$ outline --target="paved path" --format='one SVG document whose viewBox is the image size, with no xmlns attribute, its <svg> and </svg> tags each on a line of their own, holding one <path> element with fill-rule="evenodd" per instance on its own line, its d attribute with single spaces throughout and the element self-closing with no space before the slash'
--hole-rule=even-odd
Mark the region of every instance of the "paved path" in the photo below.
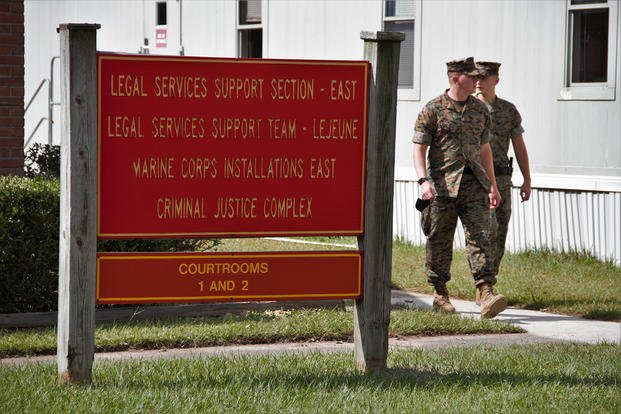
<svg viewBox="0 0 621 414">
<path fill-rule="evenodd" d="M 528 332 L 524 334 L 502 334 L 391 338 L 389 342 L 390 349 L 415 348 L 429 348 L 484 345 L 498 346 L 569 341 L 583 343 L 592 343 L 605 342 L 621 344 L 621 323 L 589 320 L 581 318 L 514 308 L 510 308 L 494 319 L 503 320 L 521 327 Z M 305 342 L 251 345 L 242 345 L 181 349 L 147 350 L 101 353 L 95 354 L 95 361 L 126 359 L 143 359 L 192 357 L 216 355 L 259 355 L 279 353 L 299 353 L 318 352 L 322 353 L 345 352 L 353 352 L 353 344 L 340 342 Z M 430 309 L 434 297 L 430 295 L 400 291 L 392 291 L 392 306 L 426 309 Z M 479 318 L 479 307 L 473 302 L 453 299 L 452 302 L 461 316 L 466 317 Z M 40 356 L 38 357 L 0 359 L 0 364 L 19 364 L 27 362 L 55 362 L 57 356 Z"/>
<path fill-rule="evenodd" d="M 606 342 L 621 344 L 621 323 L 591 320 L 583 318 L 515 308 L 510 307 L 493 320 L 502 320 L 523 328 L 529 334 L 534 336 L 553 340 L 591 343 Z M 393 291 L 392 299 L 393 305 L 400 305 L 414 308 L 431 309 L 433 296 L 429 295 L 399 291 Z M 451 299 L 451 301 L 460 315 L 467 317 L 480 318 L 479 307 L 473 302 L 463 300 Z"/>
<path fill-rule="evenodd" d="M 280 354 L 293 354 L 318 353 L 324 354 L 342 352 L 348 352 L 353 353 L 353 343 L 337 342 L 297 342 L 293 343 L 260 344 L 252 345 L 236 345 L 196 348 L 147 350 L 95 353 L 95 362 L 121 360 L 131 360 L 170 359 L 215 356 L 233 356 L 248 355 L 252 356 Z M 390 350 L 401 349 L 418 349 L 456 347 L 465 347 L 478 345 L 503 346 L 518 344 L 527 344 L 559 342 L 555 340 L 536 337 L 528 334 L 495 334 L 491 335 L 468 335 L 424 337 L 392 338 L 388 341 Z M 47 355 L 45 356 L 10 358 L 0 359 L 0 365 L 17 365 L 27 363 L 56 363 L 56 355 Z"/>
</svg>

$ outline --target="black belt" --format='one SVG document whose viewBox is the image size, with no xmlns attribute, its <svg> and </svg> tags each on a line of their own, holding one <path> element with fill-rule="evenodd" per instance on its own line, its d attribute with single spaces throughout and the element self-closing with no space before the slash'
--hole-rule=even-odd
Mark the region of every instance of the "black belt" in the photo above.
<svg viewBox="0 0 621 414">
<path fill-rule="evenodd" d="M 496 176 L 501 176 L 512 175 L 513 170 L 512 166 L 502 166 L 494 165 L 494 171 Z"/>
<path fill-rule="evenodd" d="M 494 170 L 495 176 L 501 176 L 512 175 L 513 169 L 512 167 L 505 167 L 494 165 Z M 474 174 L 472 168 L 468 166 L 466 166 L 463 171 L 463 174 Z"/>
</svg>

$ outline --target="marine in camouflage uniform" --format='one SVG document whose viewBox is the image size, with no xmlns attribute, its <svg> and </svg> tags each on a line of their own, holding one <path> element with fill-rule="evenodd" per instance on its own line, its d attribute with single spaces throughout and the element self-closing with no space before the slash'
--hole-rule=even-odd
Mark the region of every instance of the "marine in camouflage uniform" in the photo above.
<svg viewBox="0 0 621 414">
<path fill-rule="evenodd" d="M 490 116 L 485 106 L 470 94 L 474 91 L 474 84 L 479 73 L 475 67 L 473 57 L 446 63 L 451 86 L 444 94 L 428 102 L 419 114 L 415 125 L 414 142 L 414 163 L 418 174 L 423 198 L 433 202 L 423 210 L 421 220 L 423 231 L 427 237 L 425 271 L 428 282 L 435 288 L 434 309 L 449 312 L 456 311 L 450 302 L 446 284 L 451 278 L 452 247 L 458 217 L 464 228 L 468 261 L 477 289 L 487 288 L 491 294 L 491 288 L 496 282 L 496 277 L 490 257 L 489 235 L 490 227 L 490 204 L 495 205 L 500 201 L 494 179 L 491 151 L 489 147 L 490 133 Z M 492 317 L 506 308 L 506 300 L 499 296 L 505 303 L 481 313 L 485 317 Z M 428 148 L 428 167 L 426 172 L 425 154 Z"/>
<path fill-rule="evenodd" d="M 510 102 L 500 98 L 495 93 L 495 86 L 498 82 L 498 71 L 501 64 L 496 62 L 477 62 L 476 65 L 482 75 L 477 84 L 477 96 L 486 106 L 490 113 L 491 119 L 491 130 L 492 136 L 490 142 L 493 155 L 494 167 L 497 185 L 502 198 L 500 205 L 495 209 L 491 209 L 490 246 L 493 259 L 493 270 L 497 274 L 504 254 L 507 234 L 512 208 L 511 204 L 512 174 L 513 170 L 512 163 L 513 159 L 508 157 L 509 146 L 512 142 L 524 180 L 520 193 L 523 202 L 530 198 L 530 175 L 528 163 L 528 158 L 522 135 L 524 131 L 521 116 L 516 107 Z"/>
</svg>

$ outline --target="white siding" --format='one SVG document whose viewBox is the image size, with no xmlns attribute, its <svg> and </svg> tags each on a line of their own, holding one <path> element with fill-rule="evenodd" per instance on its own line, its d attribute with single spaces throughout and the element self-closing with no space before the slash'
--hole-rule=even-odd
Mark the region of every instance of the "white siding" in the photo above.
<svg viewBox="0 0 621 414">
<path fill-rule="evenodd" d="M 621 212 L 619 199 L 621 192 L 621 65 L 619 53 L 615 58 L 616 99 L 609 101 L 560 101 L 564 68 L 566 19 L 566 2 L 562 0 L 422 0 L 416 9 L 415 31 L 421 35 L 414 42 L 420 48 L 415 61 L 419 93 L 403 94 L 397 112 L 395 234 L 418 243 L 423 241 L 419 234 L 418 217 L 413 207 L 415 192 L 411 137 L 416 116 L 426 102 L 444 91 L 447 86 L 445 61 L 465 56 L 502 62 L 498 94 L 516 104 L 523 117 L 524 136 L 530 157 L 534 191 L 533 200 L 516 206 L 509 241 L 510 250 L 544 247 L 561 250 L 586 250 L 602 258 L 612 258 L 620 265 Z M 155 49 L 155 0 L 131 1 L 41 1 L 25 0 L 26 61 L 25 98 L 27 103 L 42 79 L 50 77 L 50 59 L 58 53 L 57 25 L 61 23 L 101 23 L 97 44 L 100 50 L 137 53 L 147 37 L 153 53 L 179 54 L 181 22 L 185 55 L 236 57 L 236 0 L 167 1 L 167 48 Z M 263 0 L 264 58 L 362 59 L 363 42 L 358 38 L 361 30 L 381 31 L 383 2 L 379 0 Z M 45 87 L 25 116 L 25 135 L 27 139 L 40 118 L 47 116 L 46 91 Z M 35 136 L 36 141 L 47 142 L 47 129 L 44 124 Z M 621 30 L 616 29 L 617 45 L 621 44 Z M 611 10 L 621 13 L 617 1 Z M 56 106 L 54 118 L 58 119 L 59 110 Z M 57 130 L 53 143 L 59 143 Z M 514 184 L 522 182 L 517 175 Z"/>
<path fill-rule="evenodd" d="M 365 30 L 375 31 L 381 30 L 382 20 L 382 3 L 377 1 L 323 0 L 298 0 L 294 1 L 269 1 L 268 31 L 269 43 L 268 57 L 277 58 L 330 59 L 342 59 L 361 60 L 363 55 L 363 43 L 360 39 L 360 31 Z"/>
<path fill-rule="evenodd" d="M 529 152 L 532 170 L 536 173 L 607 176 L 614 177 L 621 183 L 621 98 L 619 90 L 621 79 L 621 63 L 617 53 L 616 72 L 616 101 L 559 101 L 563 80 L 564 62 L 566 3 L 560 0 L 468 1 L 435 0 L 422 2 L 422 16 L 421 101 L 401 102 L 398 108 L 397 166 L 412 168 L 411 151 L 411 135 L 416 116 L 425 103 L 448 88 L 444 62 L 457 57 L 474 55 L 476 59 L 501 61 L 498 95 L 512 101 L 521 112 L 525 131 L 524 138 Z M 621 30 L 617 30 L 617 35 L 621 40 Z"/>
<path fill-rule="evenodd" d="M 143 2 L 111 1 L 24 1 L 25 25 L 25 103 L 28 103 L 42 79 L 50 79 L 50 63 L 53 56 L 59 55 L 59 39 L 56 30 L 61 23 L 100 23 L 102 28 L 98 32 L 98 49 L 130 53 L 137 53 L 143 40 L 141 19 L 130 19 L 131 17 L 142 16 Z M 40 118 L 48 116 L 48 108 L 47 104 L 48 90 L 46 85 L 33 101 L 25 117 L 25 141 L 29 137 Z M 54 100 L 59 100 L 59 63 L 57 58 L 54 63 Z M 47 143 L 47 122 L 39 127 L 32 141 Z M 59 121 L 54 123 L 54 144 L 59 144 Z M 59 106 L 55 106 L 53 118 L 58 121 L 60 114 Z"/>
<path fill-rule="evenodd" d="M 183 40 L 186 56 L 204 56 L 235 57 L 236 53 L 236 1 L 210 1 L 206 2 L 192 1 L 183 1 Z"/>
<path fill-rule="evenodd" d="M 554 251 L 587 253 L 604 261 L 610 261 L 621 267 L 621 192 L 587 192 L 534 189 L 528 203 L 520 203 L 518 187 L 512 189 L 512 216 L 507 237 L 507 251 L 518 252 L 536 249 L 548 249 Z M 417 183 L 410 181 L 396 181 L 394 195 L 393 233 L 395 237 L 419 245 L 424 244 L 426 240 L 420 226 L 420 213 L 412 207 L 419 195 Z M 458 248 L 464 248 L 464 232 L 459 222 L 453 245 Z"/>
</svg>

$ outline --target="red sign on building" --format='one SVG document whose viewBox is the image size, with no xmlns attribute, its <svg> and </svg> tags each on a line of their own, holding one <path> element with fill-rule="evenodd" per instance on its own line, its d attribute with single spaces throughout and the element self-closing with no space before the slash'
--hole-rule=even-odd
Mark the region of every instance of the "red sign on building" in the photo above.
<svg viewBox="0 0 621 414">
<path fill-rule="evenodd" d="M 100 253 L 97 259 L 97 302 L 101 304 L 124 303 L 243 301 L 360 298 L 362 286 L 362 253 L 355 251 L 337 251 L 317 252 L 306 251 L 298 252 L 214 253 L 144 253 L 140 254 Z"/>
<path fill-rule="evenodd" d="M 366 149 L 368 62 L 340 61 L 250 60 L 98 54 L 98 237 L 103 238 L 169 237 L 224 237 L 278 235 L 359 235 L 363 233 Z"/>
<path fill-rule="evenodd" d="M 167 46 L 167 28 L 156 28 L 155 33 L 156 48 L 166 48 Z"/>
</svg>

